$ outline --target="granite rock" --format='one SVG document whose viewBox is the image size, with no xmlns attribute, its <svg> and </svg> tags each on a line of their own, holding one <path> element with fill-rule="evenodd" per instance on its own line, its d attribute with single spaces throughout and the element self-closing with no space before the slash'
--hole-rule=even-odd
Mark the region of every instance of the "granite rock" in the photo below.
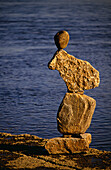
<svg viewBox="0 0 111 170">
<path fill-rule="evenodd" d="M 73 56 L 69 54 L 64 50 L 58 50 L 54 55 L 54 56 L 51 60 L 48 65 L 49 69 L 55 70 L 55 69 L 59 71 L 60 75 L 63 79 L 66 84 L 68 91 L 73 92 L 83 92 L 85 90 L 92 89 L 99 86 L 100 79 L 99 78 L 99 73 L 89 62 L 78 59 Z"/>
<path fill-rule="evenodd" d="M 91 134 L 87 133 L 85 134 L 81 134 L 81 138 L 61 138 L 61 137 L 49 139 L 46 144 L 45 147 L 45 148 L 48 152 L 50 154 L 60 154 L 71 153 L 71 154 L 79 151 L 79 152 L 83 151 L 82 152 L 87 150 L 89 149 L 89 145 L 91 142 Z"/>
<path fill-rule="evenodd" d="M 77 93 L 66 93 L 60 106 L 57 115 L 57 121 L 58 131 L 63 134 L 67 134 L 71 135 L 72 134 L 78 134 L 85 133 L 88 128 L 89 128 L 94 111 L 95 110 L 96 102 L 94 99 L 86 95 L 81 95 Z"/>
<path fill-rule="evenodd" d="M 68 44 L 69 40 L 69 36 L 68 32 L 63 30 L 64 31 L 59 31 L 54 37 L 55 43 L 58 49 L 62 49 L 66 48 L 66 47 Z"/>
</svg>

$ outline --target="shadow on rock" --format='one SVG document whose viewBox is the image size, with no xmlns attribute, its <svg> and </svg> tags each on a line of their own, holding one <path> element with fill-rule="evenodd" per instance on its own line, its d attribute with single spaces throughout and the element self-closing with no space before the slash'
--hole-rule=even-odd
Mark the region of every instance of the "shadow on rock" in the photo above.
<svg viewBox="0 0 111 170">
<path fill-rule="evenodd" d="M 45 149 L 44 147 L 40 146 L 35 146 L 21 145 L 11 145 L 1 144 L 0 146 L 0 150 L 7 150 L 13 152 L 13 151 L 20 152 L 20 151 L 25 154 L 28 155 L 48 155 L 48 153 Z"/>
</svg>

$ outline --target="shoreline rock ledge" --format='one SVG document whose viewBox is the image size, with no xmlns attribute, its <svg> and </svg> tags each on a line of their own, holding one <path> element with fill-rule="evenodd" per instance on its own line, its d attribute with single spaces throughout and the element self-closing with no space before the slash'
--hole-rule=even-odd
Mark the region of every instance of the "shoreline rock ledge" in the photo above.
<svg viewBox="0 0 111 170">
<path fill-rule="evenodd" d="M 73 154 L 59 154 L 55 154 L 55 153 L 59 153 L 59 147 L 57 148 L 58 143 L 54 143 L 53 139 L 47 139 L 39 138 L 38 136 L 27 134 L 21 134 L 17 135 L 6 133 L 1 133 L 0 131 L 0 169 L 4 169 L 8 170 L 19 169 L 42 169 L 60 169 L 64 170 L 69 169 L 67 170 L 82 169 L 94 170 L 97 169 L 105 169 L 110 170 L 111 168 L 111 152 L 109 151 L 103 151 L 92 148 L 90 148 L 86 151 L 80 152 L 79 151 Z M 74 149 L 74 145 L 72 145 L 71 141 L 67 143 L 67 148 L 65 146 L 66 140 L 70 140 L 70 138 L 60 138 L 60 139 L 55 142 L 59 142 L 61 144 L 60 140 L 63 140 L 64 140 L 64 150 L 63 149 L 62 145 L 61 145 L 62 153 L 64 153 L 64 151 L 69 151 L 68 149 L 70 148 Z M 50 143 L 51 145 L 51 142 L 55 144 L 55 146 L 51 146 L 56 149 L 58 150 L 56 152 L 54 151 L 54 154 L 48 154 L 48 152 L 46 152 L 45 147 L 48 146 L 49 142 L 47 141 L 51 141 Z M 87 138 L 91 136 L 89 135 L 84 135 L 80 137 L 86 139 L 90 142 L 90 139 Z M 71 145 L 69 148 L 69 144 Z"/>
<path fill-rule="evenodd" d="M 68 32 L 63 30 L 64 31 L 59 31 L 54 37 L 55 43 L 58 49 L 51 60 L 48 64 L 49 69 L 56 70 L 58 70 L 60 75 L 66 84 L 67 88 L 67 93 L 66 93 L 58 110 L 57 117 L 57 128 L 59 132 L 64 136 L 60 138 L 55 138 L 48 140 L 45 146 L 46 150 L 51 154 L 68 153 L 73 153 L 77 151 L 81 151 L 88 150 L 89 146 L 91 142 L 91 134 L 89 134 L 85 133 L 88 128 L 89 128 L 96 105 L 96 101 L 92 98 L 86 95 L 84 95 L 84 90 L 87 90 L 92 89 L 99 86 L 100 81 L 99 77 L 99 73 L 89 62 L 78 59 L 73 56 L 69 54 L 64 50 L 62 49 L 65 48 L 68 44 L 69 40 L 69 36 Z"/>
</svg>

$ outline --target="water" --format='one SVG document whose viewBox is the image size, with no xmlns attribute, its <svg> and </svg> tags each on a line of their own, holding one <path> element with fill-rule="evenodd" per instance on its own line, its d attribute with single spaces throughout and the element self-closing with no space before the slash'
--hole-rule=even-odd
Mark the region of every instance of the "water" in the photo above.
<svg viewBox="0 0 111 170">
<path fill-rule="evenodd" d="M 111 140 L 110 127 L 111 118 L 110 114 L 111 110 L 111 88 L 110 84 L 111 50 L 111 0 L 96 0 L 92 1 L 88 0 L 55 0 L 40 0 L 33 0 L 29 1 L 21 0 L 1 0 L 0 3 L 0 132 L 8 132 L 14 134 L 29 133 L 40 137 L 47 138 L 57 137 L 62 135 L 57 130 L 56 117 L 58 108 L 66 92 L 66 87 L 58 72 L 54 71 L 48 69 L 47 64 L 57 49 L 54 43 L 53 38 L 57 31 L 64 29 L 69 32 L 70 36 L 69 44 L 65 50 L 76 57 L 90 62 L 100 73 L 101 82 L 99 87 L 92 90 L 85 91 L 86 94 L 96 99 L 97 104 L 90 128 L 86 131 L 92 134 L 92 142 L 90 146 L 102 150 L 111 150 L 110 145 Z"/>
</svg>

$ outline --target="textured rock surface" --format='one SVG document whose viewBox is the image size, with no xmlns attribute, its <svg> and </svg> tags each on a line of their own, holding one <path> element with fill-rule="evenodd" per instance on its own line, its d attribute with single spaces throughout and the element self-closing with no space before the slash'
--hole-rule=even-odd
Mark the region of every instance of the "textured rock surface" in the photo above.
<svg viewBox="0 0 111 170">
<path fill-rule="evenodd" d="M 111 169 L 111 152 L 107 151 L 102 151 L 92 148 L 94 149 L 90 148 L 86 151 L 84 152 L 76 152 L 73 154 L 59 154 L 55 155 L 51 154 L 48 154 L 44 148 L 48 139 L 43 139 L 36 136 L 27 134 L 13 135 L 6 133 L 0 133 L 0 169 L 6 169 L 10 170 L 17 169 L 38 169 L 36 170 L 42 169 L 40 170 L 47 169 L 51 170 L 54 169 L 71 170 L 80 169 L 84 170 L 86 169 L 90 170 L 101 169 L 107 169 L 107 170 Z"/>
<path fill-rule="evenodd" d="M 69 40 L 69 36 L 68 32 L 64 31 L 59 31 L 54 37 L 55 43 L 58 49 L 64 49 L 68 44 Z"/>
<path fill-rule="evenodd" d="M 53 70 L 55 69 L 58 70 L 61 76 L 65 82 L 69 91 L 80 92 L 84 90 L 92 89 L 99 86 L 99 81 L 100 83 L 99 77 L 99 73 L 89 62 L 78 59 L 73 56 L 68 54 L 66 51 L 62 50 L 58 51 L 57 51 L 52 59 L 49 63 L 48 67 Z"/>
<path fill-rule="evenodd" d="M 58 138 L 60 137 L 56 138 L 53 138 L 48 140 L 45 146 L 45 148 L 48 152 L 50 154 L 58 154 L 69 153 L 73 153 L 77 151 L 85 151 L 89 149 L 89 145 L 91 142 L 91 135 L 89 134 L 82 134 L 81 138 Z"/>
<path fill-rule="evenodd" d="M 89 128 L 96 104 L 96 101 L 92 98 L 86 95 L 82 95 L 75 93 L 66 93 L 65 97 L 64 97 L 62 102 L 60 106 L 58 111 L 57 118 L 58 129 L 60 133 L 65 134 L 78 134 L 85 133 L 88 128 Z"/>
<path fill-rule="evenodd" d="M 92 98 L 83 94 L 85 90 L 92 89 L 99 86 L 100 79 L 99 78 L 99 73 L 89 62 L 78 59 L 64 51 L 63 49 L 67 46 L 69 39 L 69 35 L 66 31 L 61 31 L 56 34 L 54 38 L 56 46 L 57 46 L 58 50 L 54 55 L 50 62 L 48 64 L 49 69 L 55 70 L 55 69 L 59 71 L 60 75 L 63 79 L 66 84 L 68 92 L 63 99 L 63 100 L 59 108 L 57 115 L 57 123 L 58 131 L 63 134 L 63 138 L 55 138 L 51 139 L 46 143 L 45 147 L 48 152 L 52 154 L 65 153 L 73 153 L 76 151 L 83 151 L 88 149 L 89 148 L 89 144 L 91 141 L 91 135 L 89 134 L 86 135 L 81 138 L 80 135 L 85 133 L 86 131 L 89 127 L 91 122 L 92 116 L 94 112 L 96 104 L 96 101 Z"/>
</svg>

